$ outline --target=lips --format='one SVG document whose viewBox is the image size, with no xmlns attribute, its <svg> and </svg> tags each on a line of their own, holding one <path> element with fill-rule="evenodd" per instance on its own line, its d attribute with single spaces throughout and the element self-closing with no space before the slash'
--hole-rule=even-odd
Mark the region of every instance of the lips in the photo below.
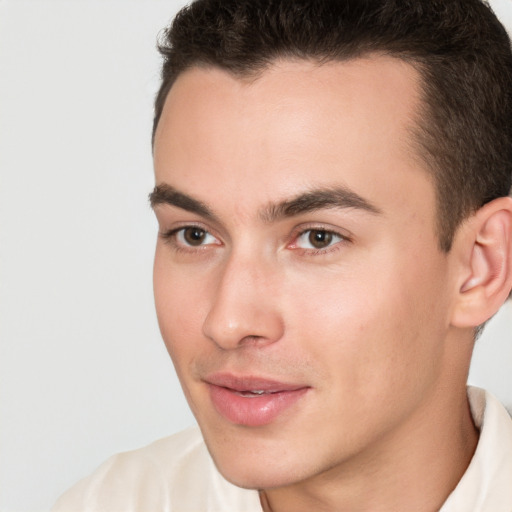
<svg viewBox="0 0 512 512">
<path fill-rule="evenodd" d="M 208 385 L 212 402 L 217 412 L 229 421 L 235 424 L 247 426 L 262 426 L 271 423 L 307 393 L 309 386 L 281 382 L 268 379 L 250 376 L 236 376 L 229 374 L 215 374 L 207 377 L 205 381 Z"/>
</svg>

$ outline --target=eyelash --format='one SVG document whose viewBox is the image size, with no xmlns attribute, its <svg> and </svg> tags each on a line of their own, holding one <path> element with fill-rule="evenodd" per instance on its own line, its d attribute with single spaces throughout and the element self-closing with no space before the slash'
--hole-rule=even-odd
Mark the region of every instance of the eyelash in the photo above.
<svg viewBox="0 0 512 512">
<path fill-rule="evenodd" d="M 205 228 L 200 225 L 191 224 L 193 225 L 186 225 L 171 229 L 163 232 L 159 232 L 159 236 L 167 243 L 177 252 L 186 253 L 193 253 L 199 251 L 205 250 L 210 244 L 194 246 L 180 243 L 177 240 L 178 235 L 188 229 L 196 229 L 212 236 L 214 236 Z"/>
<path fill-rule="evenodd" d="M 303 227 L 292 234 L 292 243 L 288 243 L 287 247 L 311 256 L 321 255 L 325 255 L 340 249 L 340 243 L 351 243 L 351 238 L 337 231 L 318 226 L 312 226 L 305 228 Z M 209 244 L 194 246 L 177 242 L 177 238 L 180 232 L 183 232 L 188 229 L 196 229 L 201 231 L 216 238 L 210 231 L 200 225 L 191 224 L 174 228 L 164 232 L 158 233 L 165 242 L 170 244 L 174 250 L 178 252 L 191 253 L 204 250 L 210 245 L 218 245 L 216 244 Z M 338 241 L 324 248 L 314 249 L 297 247 L 298 240 L 305 235 L 314 231 L 323 233 L 338 238 Z"/>
<path fill-rule="evenodd" d="M 309 226 L 306 228 L 302 227 L 292 238 L 293 242 L 287 246 L 306 254 L 314 256 L 319 255 L 326 255 L 341 249 L 341 244 L 346 243 L 351 241 L 349 237 L 337 231 L 321 226 Z M 338 240 L 324 248 L 316 248 L 318 249 L 297 247 L 298 241 L 309 233 L 311 237 L 312 232 L 322 233 L 322 234 L 337 238 Z"/>
</svg>

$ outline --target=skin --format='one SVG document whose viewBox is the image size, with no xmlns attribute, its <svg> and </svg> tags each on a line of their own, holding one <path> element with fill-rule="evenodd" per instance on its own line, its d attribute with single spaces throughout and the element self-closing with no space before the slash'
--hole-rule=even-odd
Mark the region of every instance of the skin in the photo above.
<svg viewBox="0 0 512 512">
<path fill-rule="evenodd" d="M 193 68 L 181 74 L 171 89 L 156 134 L 154 152 L 156 183 L 172 195 L 160 195 L 153 204 L 159 225 L 154 272 L 155 299 L 161 331 L 189 403 L 220 472 L 238 486 L 260 489 L 264 510 L 437 511 L 462 476 L 476 447 L 477 437 L 468 409 L 465 386 L 473 342 L 472 329 L 453 323 L 461 282 L 463 232 L 448 255 L 440 251 L 435 226 L 435 189 L 414 147 L 411 133 L 419 103 L 418 77 L 413 67 L 392 58 L 374 57 L 320 65 L 309 62 L 278 61 L 256 78 L 242 80 L 218 69 Z M 268 425 L 253 427 L 232 424 L 214 409 L 204 377 L 219 371 L 239 375 L 252 375 L 308 386 L 307 394 Z M 345 204 L 285 213 L 275 206 L 311 191 L 343 187 L 373 208 Z M 315 248 L 310 241 L 311 229 L 334 233 L 325 247 Z M 182 227 L 199 227 L 205 236 L 199 246 L 188 242 Z M 194 209 L 181 199 L 194 199 Z"/>
</svg>

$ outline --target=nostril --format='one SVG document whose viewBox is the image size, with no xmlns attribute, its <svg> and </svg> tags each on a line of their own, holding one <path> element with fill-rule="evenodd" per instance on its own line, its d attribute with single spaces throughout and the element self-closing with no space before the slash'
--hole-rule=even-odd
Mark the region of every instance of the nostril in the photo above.
<svg viewBox="0 0 512 512">
<path fill-rule="evenodd" d="M 203 334 L 223 349 L 230 349 L 251 345 L 258 346 L 274 342 L 282 337 L 283 321 L 278 305 L 277 297 L 268 297 L 270 273 L 263 273 L 254 259 L 237 258 L 233 256 L 223 269 L 218 278 L 214 292 L 211 297 L 208 312 L 203 325 Z"/>
<path fill-rule="evenodd" d="M 277 310 L 267 304 L 263 307 L 251 307 L 246 305 L 226 311 L 218 307 L 212 309 L 204 322 L 203 331 L 204 335 L 223 349 L 233 349 L 244 346 L 262 346 L 279 340 L 283 334 L 283 322 Z"/>
</svg>

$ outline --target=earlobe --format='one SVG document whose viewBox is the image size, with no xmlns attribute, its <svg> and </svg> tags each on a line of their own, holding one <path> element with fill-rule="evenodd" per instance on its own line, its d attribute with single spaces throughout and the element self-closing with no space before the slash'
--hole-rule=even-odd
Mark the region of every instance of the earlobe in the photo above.
<svg viewBox="0 0 512 512">
<path fill-rule="evenodd" d="M 461 267 L 462 271 L 462 283 L 458 292 L 457 303 L 452 316 L 452 325 L 459 327 L 475 327 L 485 322 L 496 313 L 508 296 L 512 287 L 512 197 L 503 197 L 490 202 L 482 207 L 469 221 L 465 235 L 463 247 L 467 254 L 465 265 Z"/>
</svg>

